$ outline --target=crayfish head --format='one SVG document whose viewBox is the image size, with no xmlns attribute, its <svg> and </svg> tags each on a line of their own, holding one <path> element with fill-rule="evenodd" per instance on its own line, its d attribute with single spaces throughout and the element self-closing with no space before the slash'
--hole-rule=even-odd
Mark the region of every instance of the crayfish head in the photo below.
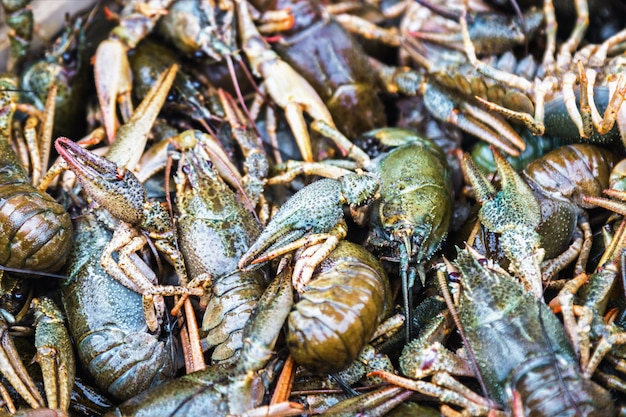
<svg viewBox="0 0 626 417">
<path fill-rule="evenodd" d="M 387 200 L 381 199 L 377 212 L 381 227 L 385 230 L 385 234 L 389 235 L 392 241 L 401 242 L 409 242 L 411 250 L 407 250 L 408 254 L 413 261 L 417 263 L 430 258 L 435 251 L 440 247 L 447 234 L 452 215 L 451 211 L 444 208 L 451 206 L 447 201 L 450 197 L 442 188 L 424 187 L 427 192 L 406 192 Z"/>
</svg>

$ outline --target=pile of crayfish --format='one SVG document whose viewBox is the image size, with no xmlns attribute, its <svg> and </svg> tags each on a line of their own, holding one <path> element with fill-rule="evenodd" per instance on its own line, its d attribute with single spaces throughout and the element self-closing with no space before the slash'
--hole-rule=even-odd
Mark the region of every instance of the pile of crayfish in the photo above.
<svg viewBox="0 0 626 417">
<path fill-rule="evenodd" d="M 42 32 L 35 0 L 1 0 L 8 51 L 0 81 L 0 415 L 113 416 L 285 416 L 322 414 L 332 416 L 626 416 L 626 66 L 626 6 L 620 0 L 391 0 L 366 2 L 282 0 L 119 0 L 82 2 L 83 10 L 67 13 L 61 32 L 51 36 Z"/>
</svg>

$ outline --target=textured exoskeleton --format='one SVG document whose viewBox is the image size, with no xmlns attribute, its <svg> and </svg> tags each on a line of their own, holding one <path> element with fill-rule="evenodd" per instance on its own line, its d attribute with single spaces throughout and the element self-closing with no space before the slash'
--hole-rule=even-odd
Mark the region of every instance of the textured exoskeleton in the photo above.
<svg viewBox="0 0 626 417">
<path fill-rule="evenodd" d="M 68 279 L 63 288 L 62 296 L 69 326 L 77 347 L 79 357 L 84 367 L 88 369 L 98 386 L 120 399 L 127 399 L 172 377 L 172 339 L 149 333 L 144 316 L 141 295 L 127 288 L 108 275 L 100 264 L 100 255 L 113 234 L 100 222 L 91 215 L 83 215 L 75 220 L 76 236 L 67 269 Z"/>
</svg>

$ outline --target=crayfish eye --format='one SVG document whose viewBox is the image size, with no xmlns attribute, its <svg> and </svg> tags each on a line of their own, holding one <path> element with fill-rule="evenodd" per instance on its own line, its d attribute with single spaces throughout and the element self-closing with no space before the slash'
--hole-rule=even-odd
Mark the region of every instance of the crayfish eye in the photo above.
<svg viewBox="0 0 626 417">
<path fill-rule="evenodd" d="M 171 103 L 172 102 L 176 102 L 181 101 L 180 96 L 180 95 L 177 91 L 173 90 L 171 90 L 169 94 L 167 96 L 166 101 Z"/>
<path fill-rule="evenodd" d="M 61 57 L 63 64 L 65 64 L 66 65 L 71 63 L 74 55 L 69 52 L 64 52 Z"/>
<path fill-rule="evenodd" d="M 458 272 L 449 272 L 448 275 L 450 282 L 455 283 L 459 283 L 461 279 L 461 274 Z"/>
</svg>

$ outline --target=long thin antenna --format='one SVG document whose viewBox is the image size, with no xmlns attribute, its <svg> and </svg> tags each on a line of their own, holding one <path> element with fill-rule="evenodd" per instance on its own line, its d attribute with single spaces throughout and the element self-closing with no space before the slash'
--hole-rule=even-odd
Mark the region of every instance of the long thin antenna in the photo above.
<svg viewBox="0 0 626 417">
<path fill-rule="evenodd" d="M 67 279 L 69 276 L 63 275 L 50 273 L 38 271 L 28 270 L 8 267 L 0 265 L 0 271 L 5 271 L 9 272 L 25 274 L 42 276 L 43 277 L 47 277 L 61 279 Z"/>
<path fill-rule="evenodd" d="M 406 318 L 405 325 L 406 344 L 410 341 L 412 336 L 412 309 L 413 305 L 412 300 L 412 285 L 410 285 L 409 268 L 409 261 L 411 254 L 411 243 L 408 236 L 403 236 L 403 244 L 399 245 L 400 251 L 400 263 L 401 281 L 403 296 L 403 300 Z M 414 275 L 412 281 L 414 281 Z"/>
<path fill-rule="evenodd" d="M 462 324 L 459 319 L 457 311 L 448 288 L 446 278 L 442 270 L 438 268 L 437 275 L 438 283 L 447 306 L 463 342 L 468 356 L 470 365 L 475 374 L 481 389 L 482 395 L 486 398 L 490 399 L 481 373 L 478 367 L 476 359 L 472 349 L 464 331 Z M 458 275 L 458 270 L 444 257 L 443 258 L 449 275 L 456 273 Z"/>
</svg>

